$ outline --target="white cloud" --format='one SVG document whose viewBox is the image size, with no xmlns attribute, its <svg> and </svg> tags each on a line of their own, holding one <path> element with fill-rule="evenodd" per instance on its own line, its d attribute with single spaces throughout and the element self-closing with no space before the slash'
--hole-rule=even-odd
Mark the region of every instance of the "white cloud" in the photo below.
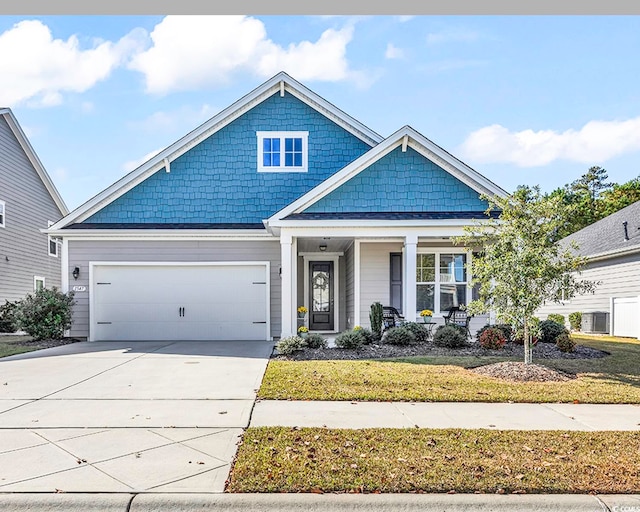
<svg viewBox="0 0 640 512">
<path fill-rule="evenodd" d="M 561 132 L 550 130 L 533 131 L 529 129 L 517 132 L 513 132 L 498 124 L 485 127 L 471 133 L 462 145 L 461 151 L 467 157 L 478 162 L 502 162 L 511 163 L 521 167 L 530 167 L 546 165 L 557 160 L 565 160 L 583 163 L 603 162 L 619 155 L 640 150 L 640 116 L 624 121 L 590 121 L 577 131 L 572 129 Z"/>
<path fill-rule="evenodd" d="M 157 111 L 141 121 L 134 121 L 130 123 L 131 128 L 135 129 L 139 129 L 150 132 L 167 131 L 173 131 L 177 128 L 180 132 L 185 128 L 196 126 L 209 119 L 219 111 L 207 104 L 203 104 L 201 107 L 197 108 L 190 106 L 184 106 L 174 110 L 164 111 Z"/>
<path fill-rule="evenodd" d="M 228 82 L 236 72 L 250 72 L 263 77 L 270 77 L 283 69 L 301 81 L 336 81 L 354 78 L 346 57 L 346 47 L 353 37 L 353 23 L 339 30 L 327 29 L 316 42 L 304 41 L 289 44 L 286 48 L 275 43 L 268 38 L 265 26 L 260 20 L 247 16 L 166 16 L 151 33 L 152 46 L 134 57 L 129 67 L 144 74 L 147 92 L 161 94 L 177 90 L 190 90 L 214 86 Z"/>
<path fill-rule="evenodd" d="M 405 57 L 404 50 L 401 49 L 396 47 L 391 43 L 388 43 L 385 53 L 385 58 L 388 59 L 402 59 Z"/>
<path fill-rule="evenodd" d="M 401 15 L 396 17 L 396 18 L 400 23 L 404 23 L 409 21 L 416 17 L 413 15 Z"/>
<path fill-rule="evenodd" d="M 132 160 L 127 161 L 122 165 L 122 169 L 126 172 L 132 171 L 140 166 L 159 153 L 163 149 L 157 149 L 148 153 L 142 157 Z"/>
<path fill-rule="evenodd" d="M 134 31 L 115 43 L 108 41 L 97 41 L 91 49 L 80 49 L 78 38 L 74 35 L 65 40 L 54 39 L 48 26 L 37 20 L 26 20 L 16 24 L 10 29 L 0 34 L 0 52 L 3 68 L 0 83 L 0 104 L 11 106 L 27 101 L 30 106 L 52 106 L 60 104 L 63 100 L 62 92 L 84 92 L 109 75 L 138 45 L 139 31 Z"/>
<path fill-rule="evenodd" d="M 479 33 L 473 31 L 460 29 L 450 29 L 428 34 L 427 37 L 427 45 L 434 45 L 447 43 L 464 42 L 476 42 L 480 37 Z"/>
</svg>

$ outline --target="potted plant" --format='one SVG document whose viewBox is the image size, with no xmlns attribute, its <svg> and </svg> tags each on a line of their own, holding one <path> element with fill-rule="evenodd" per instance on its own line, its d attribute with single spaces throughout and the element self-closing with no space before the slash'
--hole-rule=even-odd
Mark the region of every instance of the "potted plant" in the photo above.
<svg viewBox="0 0 640 512">
<path fill-rule="evenodd" d="M 308 330 L 309 331 L 307 327 L 303 325 L 304 326 L 300 326 L 297 331 L 299 337 L 304 338 L 306 338 L 308 334 Z"/>
<path fill-rule="evenodd" d="M 299 318 L 305 318 L 306 314 L 308 310 L 307 309 L 305 306 L 301 306 L 297 308 L 298 319 Z"/>
<path fill-rule="evenodd" d="M 430 309 L 425 309 L 420 312 L 420 316 L 422 317 L 424 323 L 430 323 L 432 319 L 433 313 Z"/>
</svg>

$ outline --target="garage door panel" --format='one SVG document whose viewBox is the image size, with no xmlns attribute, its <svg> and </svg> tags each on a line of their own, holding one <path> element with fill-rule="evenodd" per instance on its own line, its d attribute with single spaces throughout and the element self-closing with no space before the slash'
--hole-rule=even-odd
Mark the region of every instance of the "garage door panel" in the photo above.
<svg viewBox="0 0 640 512">
<path fill-rule="evenodd" d="M 266 267 L 262 265 L 228 265 L 181 266 L 152 265 L 118 266 L 98 266 L 94 267 L 93 332 L 92 339 L 99 340 L 237 340 L 266 339 L 268 307 L 266 280 Z"/>
</svg>

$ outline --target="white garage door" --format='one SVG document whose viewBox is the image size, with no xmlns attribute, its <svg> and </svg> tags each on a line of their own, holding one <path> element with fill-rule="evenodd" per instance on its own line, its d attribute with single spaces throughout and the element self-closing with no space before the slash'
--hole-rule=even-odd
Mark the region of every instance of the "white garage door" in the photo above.
<svg viewBox="0 0 640 512">
<path fill-rule="evenodd" d="M 91 339 L 132 341 L 141 340 L 268 340 L 268 321 L 266 265 L 245 265 L 225 264 L 192 266 L 178 265 L 134 265 L 128 266 L 95 265 L 93 273 Z"/>
</svg>

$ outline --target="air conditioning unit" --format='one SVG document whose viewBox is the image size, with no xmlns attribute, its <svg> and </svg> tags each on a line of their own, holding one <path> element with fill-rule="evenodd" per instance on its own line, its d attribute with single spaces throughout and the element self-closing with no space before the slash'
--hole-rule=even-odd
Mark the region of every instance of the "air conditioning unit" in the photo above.
<svg viewBox="0 0 640 512">
<path fill-rule="evenodd" d="M 581 331 L 587 333 L 601 333 L 605 334 L 609 333 L 609 312 L 584 312 L 582 315 Z"/>
</svg>

